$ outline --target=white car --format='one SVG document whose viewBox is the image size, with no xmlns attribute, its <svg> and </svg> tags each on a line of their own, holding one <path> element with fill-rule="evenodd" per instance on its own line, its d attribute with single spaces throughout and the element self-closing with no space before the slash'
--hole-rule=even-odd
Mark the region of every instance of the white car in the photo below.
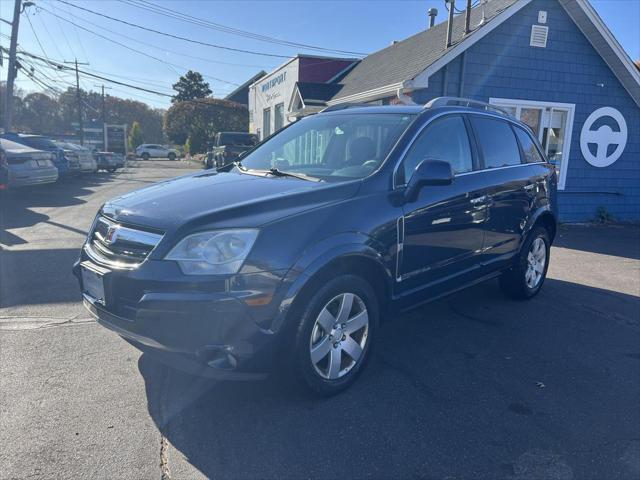
<svg viewBox="0 0 640 480">
<path fill-rule="evenodd" d="M 136 148 L 135 152 L 137 157 L 141 157 L 142 159 L 147 160 L 150 158 L 167 158 L 172 161 L 179 157 L 179 152 L 175 149 L 170 148 L 166 146 L 155 144 L 142 144 Z"/>
</svg>

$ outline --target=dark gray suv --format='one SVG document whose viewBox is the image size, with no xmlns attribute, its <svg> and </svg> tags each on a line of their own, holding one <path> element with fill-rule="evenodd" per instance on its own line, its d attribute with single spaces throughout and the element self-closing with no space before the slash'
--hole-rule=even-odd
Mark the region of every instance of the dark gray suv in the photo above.
<svg viewBox="0 0 640 480">
<path fill-rule="evenodd" d="M 247 153 L 240 162 L 163 182 L 109 201 L 99 210 L 75 268 L 87 308 L 106 326 L 142 350 L 181 370 L 218 378 L 257 378 L 272 372 L 292 374 L 313 391 L 327 395 L 343 390 L 357 378 L 371 354 L 380 320 L 478 282 L 498 277 L 505 293 L 524 300 L 537 294 L 543 286 L 556 229 L 556 175 L 528 127 L 492 106 L 469 100 L 440 98 L 423 107 L 401 106 L 334 107 L 288 126 Z"/>
</svg>

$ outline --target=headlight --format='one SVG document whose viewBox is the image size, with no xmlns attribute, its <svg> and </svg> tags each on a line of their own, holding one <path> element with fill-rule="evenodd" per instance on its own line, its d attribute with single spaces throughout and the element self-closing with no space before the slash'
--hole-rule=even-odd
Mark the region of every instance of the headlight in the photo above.
<svg viewBox="0 0 640 480">
<path fill-rule="evenodd" d="M 238 272 L 251 249 L 258 235 L 258 230 L 252 229 L 239 229 L 235 230 L 224 230 L 204 232 L 190 235 L 181 240 L 164 259 L 177 261 L 183 273 L 189 275 L 234 274 Z"/>
</svg>

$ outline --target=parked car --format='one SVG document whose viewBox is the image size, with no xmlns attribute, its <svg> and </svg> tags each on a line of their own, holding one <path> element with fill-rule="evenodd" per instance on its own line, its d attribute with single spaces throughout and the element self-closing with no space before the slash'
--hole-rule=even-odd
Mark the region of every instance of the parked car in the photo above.
<svg viewBox="0 0 640 480">
<path fill-rule="evenodd" d="M 212 152 L 213 154 L 213 164 L 210 163 L 210 158 L 208 155 L 206 168 L 219 167 L 234 161 L 243 153 L 249 150 L 259 143 L 259 137 L 254 134 L 243 132 L 220 132 L 215 135 Z"/>
<path fill-rule="evenodd" d="M 54 153 L 35 149 L 13 141 L 2 138 L 0 138 L 0 185 L 4 185 L 3 189 L 41 184 L 52 183 L 58 181 L 58 171 L 52 162 Z"/>
<path fill-rule="evenodd" d="M 28 146 L 35 149 L 47 151 L 53 153 L 53 163 L 58 171 L 58 179 L 62 178 L 70 174 L 69 163 L 68 159 L 65 157 L 63 149 L 56 145 L 54 141 L 47 137 L 39 135 L 23 134 L 10 132 L 0 135 L 0 137 Z"/>
<path fill-rule="evenodd" d="M 489 105 L 441 97 L 424 106 L 374 106 L 358 108 L 331 108 L 287 126 L 235 163 L 211 172 L 201 172 L 173 179 L 108 201 L 99 212 L 74 269 L 87 307 L 103 326 L 113 330 L 140 349 L 178 369 L 216 378 L 256 378 L 269 372 L 294 374 L 301 384 L 322 395 L 335 394 L 353 383 L 370 357 L 373 341 L 385 341 L 378 329 L 381 315 L 389 316 L 482 281 L 496 278 L 507 295 L 524 300 L 535 296 L 543 286 L 549 262 L 550 247 L 556 233 L 556 175 L 529 127 Z"/>
<path fill-rule="evenodd" d="M 166 146 L 155 144 L 142 144 L 136 148 L 135 152 L 137 157 L 141 157 L 143 160 L 147 160 L 151 158 L 167 158 L 172 161 L 180 157 L 178 150 Z"/>
<path fill-rule="evenodd" d="M 56 142 L 57 145 L 64 150 L 65 155 L 70 163 L 70 170 L 72 171 L 77 170 L 78 173 L 93 173 L 98 171 L 96 160 L 92 154 L 90 149 L 68 142 Z"/>
<path fill-rule="evenodd" d="M 124 156 L 121 154 L 113 152 L 103 152 L 97 151 L 93 153 L 96 161 L 98 170 L 105 170 L 111 173 L 115 172 L 118 168 L 122 168 L 124 165 Z"/>
</svg>

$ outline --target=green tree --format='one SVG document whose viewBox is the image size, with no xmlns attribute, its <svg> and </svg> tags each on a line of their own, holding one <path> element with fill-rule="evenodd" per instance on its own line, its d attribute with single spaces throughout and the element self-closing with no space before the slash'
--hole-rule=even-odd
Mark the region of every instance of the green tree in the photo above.
<svg viewBox="0 0 640 480">
<path fill-rule="evenodd" d="M 140 145 L 144 142 L 143 132 L 138 121 L 134 121 L 131 127 L 128 139 L 129 149 L 134 150 Z"/>
<path fill-rule="evenodd" d="M 186 74 L 180 77 L 177 83 L 173 84 L 172 88 L 178 93 L 171 98 L 173 103 L 196 99 L 204 98 L 212 94 L 212 92 L 208 83 L 204 81 L 203 77 L 200 73 L 189 70 Z"/>
<path fill-rule="evenodd" d="M 219 131 L 248 131 L 248 109 L 243 105 L 225 100 L 210 98 L 195 101 L 174 103 L 167 111 L 164 117 L 164 131 L 168 139 L 174 143 L 182 145 L 190 138 L 190 150 L 192 154 L 206 152 L 206 143 Z"/>
</svg>

